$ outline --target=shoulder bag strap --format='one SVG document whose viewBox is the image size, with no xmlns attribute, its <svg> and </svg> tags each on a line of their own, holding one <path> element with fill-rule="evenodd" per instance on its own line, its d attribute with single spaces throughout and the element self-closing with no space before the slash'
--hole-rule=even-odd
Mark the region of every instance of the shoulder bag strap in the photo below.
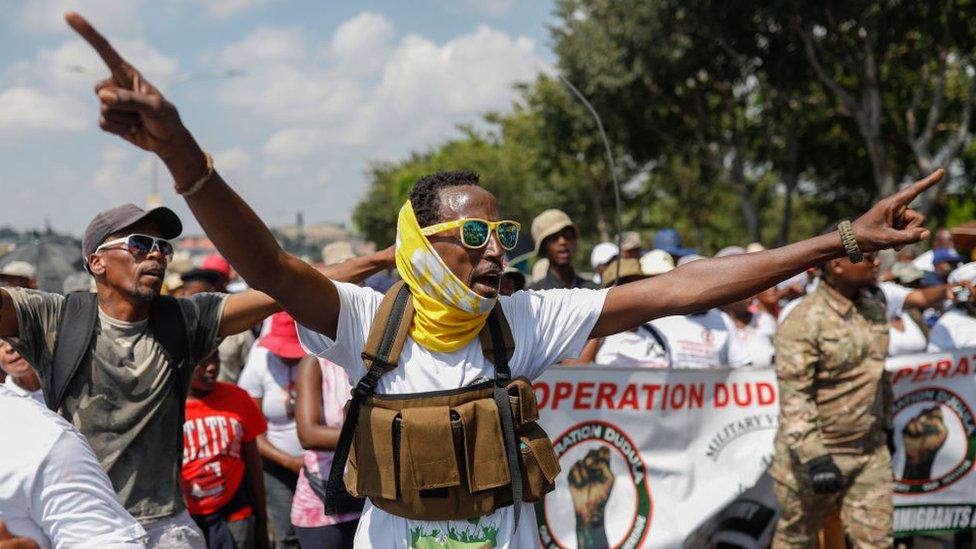
<svg viewBox="0 0 976 549">
<path fill-rule="evenodd" d="M 343 475 L 358 423 L 360 408 L 375 392 L 380 378 L 385 372 L 395 368 L 411 324 L 413 319 L 413 306 L 409 288 L 401 281 L 388 291 L 374 317 L 362 356 L 366 372 L 352 391 L 352 395 L 334 453 L 328 480 L 326 485 L 325 514 L 332 515 L 337 513 L 337 500 L 343 486 Z"/>
<path fill-rule="evenodd" d="M 60 408 L 67 388 L 82 362 L 89 353 L 98 315 L 97 294 L 86 291 L 86 293 L 72 293 L 65 297 L 59 320 L 53 354 L 51 371 L 48 378 L 43 384 L 45 401 L 50 410 L 56 412 Z"/>
<path fill-rule="evenodd" d="M 508 386 L 512 378 L 509 364 L 510 350 L 514 350 L 513 340 L 500 305 L 496 304 L 489 315 L 486 325 L 491 341 L 492 360 L 495 368 L 495 382 L 493 394 L 499 413 L 511 481 L 511 488 L 514 519 L 513 534 L 517 529 L 520 521 L 521 505 L 523 498 L 523 489 L 518 447 L 519 442 L 516 436 L 514 422 L 508 392 Z"/>
</svg>

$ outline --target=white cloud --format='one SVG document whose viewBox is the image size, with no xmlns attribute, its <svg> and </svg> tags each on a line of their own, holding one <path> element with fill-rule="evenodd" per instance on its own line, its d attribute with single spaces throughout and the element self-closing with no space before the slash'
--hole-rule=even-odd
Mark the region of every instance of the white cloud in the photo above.
<svg viewBox="0 0 976 549">
<path fill-rule="evenodd" d="M 214 154 L 214 165 L 222 174 L 233 177 L 238 177 L 244 175 L 252 165 L 252 156 L 242 147 L 234 147 L 232 148 L 220 151 Z"/>
<path fill-rule="evenodd" d="M 395 31 L 395 25 L 384 16 L 366 11 L 341 24 L 334 33 L 327 53 L 337 61 L 343 71 L 352 71 L 358 74 L 369 74 L 381 69 L 392 48 Z"/>
<path fill-rule="evenodd" d="M 64 21 L 64 14 L 69 11 L 76 11 L 82 14 L 98 29 L 104 33 L 120 33 L 132 35 L 141 31 L 142 27 L 139 11 L 146 2 L 142 0 L 22 0 L 15 2 L 16 10 L 12 22 L 20 32 L 35 34 L 73 32 Z"/>
<path fill-rule="evenodd" d="M 217 62 L 226 68 L 237 68 L 246 67 L 250 70 L 270 67 L 283 63 L 292 63 L 304 59 L 306 52 L 305 38 L 301 29 L 296 27 L 260 27 L 250 32 L 243 40 L 224 47 L 217 56 Z"/>
<path fill-rule="evenodd" d="M 48 131 L 75 132 L 96 127 L 97 107 L 92 92 L 92 87 L 96 81 L 108 76 L 108 70 L 90 47 L 81 39 L 71 39 L 52 49 L 40 50 L 33 59 L 18 62 L 0 71 L 0 79 L 12 84 L 8 89 L 0 91 L 0 125 L 10 134 L 23 134 L 40 130 Z M 140 39 L 120 39 L 118 44 L 136 66 L 144 67 L 145 73 L 153 75 L 153 81 L 164 86 L 176 77 L 178 70 L 178 61 L 162 54 Z"/>
<path fill-rule="evenodd" d="M 85 129 L 92 122 L 84 116 L 84 105 L 70 99 L 52 96 L 30 87 L 13 87 L 0 92 L 0 128 L 7 132 L 23 133 L 41 131 L 77 132 Z"/>
<path fill-rule="evenodd" d="M 482 12 L 491 15 L 501 15 L 508 12 L 516 6 L 519 0 L 463 0 L 465 5 Z"/>
<path fill-rule="evenodd" d="M 92 174 L 91 182 L 95 189 L 118 199 L 135 196 L 142 196 L 149 187 L 150 174 L 153 168 L 154 157 L 124 143 L 105 146 L 102 150 L 100 167 Z"/>
<path fill-rule="evenodd" d="M 206 14 L 210 17 L 216 19 L 225 19 L 267 4 L 269 0 L 198 0 L 198 3 L 202 3 Z"/>
<path fill-rule="evenodd" d="M 17 63 L 4 72 L 7 78 L 14 81 L 35 83 L 57 89 L 68 87 L 90 93 L 95 81 L 109 77 L 109 70 L 91 47 L 81 39 L 72 39 L 62 43 L 54 49 L 43 49 L 38 52 L 34 59 Z M 160 52 L 141 39 L 124 39 L 115 40 L 114 45 L 122 56 L 135 66 L 155 84 L 164 87 L 178 76 L 179 61 Z"/>
<path fill-rule="evenodd" d="M 301 160 L 312 156 L 320 145 L 321 136 L 319 131 L 311 128 L 292 128 L 275 132 L 266 142 L 263 149 L 266 155 L 275 160 Z"/>
<path fill-rule="evenodd" d="M 369 146 L 378 155 L 392 148 L 402 152 L 445 136 L 459 122 L 470 121 L 485 111 L 507 107 L 514 96 L 512 86 L 516 82 L 533 78 L 540 64 L 532 39 L 512 36 L 486 25 L 441 44 L 413 34 L 393 44 L 395 29 L 388 19 L 366 11 L 338 26 L 325 56 L 315 56 L 298 29 L 261 28 L 238 43 L 225 47 L 217 58 L 226 68 L 250 58 L 248 77 L 225 82 L 217 96 L 221 104 L 256 114 L 277 125 L 319 128 L 318 144 L 358 147 Z M 283 152 L 272 137 L 265 146 Z M 345 70 L 349 63 L 355 64 L 360 71 Z"/>
</svg>

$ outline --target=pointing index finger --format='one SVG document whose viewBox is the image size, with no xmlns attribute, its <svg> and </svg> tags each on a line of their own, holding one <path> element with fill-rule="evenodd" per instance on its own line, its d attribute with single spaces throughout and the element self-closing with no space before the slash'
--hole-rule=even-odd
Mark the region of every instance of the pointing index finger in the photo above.
<svg viewBox="0 0 976 549">
<path fill-rule="evenodd" d="M 119 76 L 127 79 L 128 75 L 121 72 L 125 65 L 125 61 L 110 44 L 86 19 L 76 12 L 70 12 L 65 15 L 66 22 L 83 38 L 92 46 L 115 76 Z"/>
<path fill-rule="evenodd" d="M 917 196 L 934 185 L 941 180 L 944 174 L 944 169 L 940 168 L 926 177 L 918 181 L 907 187 L 895 195 L 900 203 L 907 205 L 911 203 Z"/>
</svg>

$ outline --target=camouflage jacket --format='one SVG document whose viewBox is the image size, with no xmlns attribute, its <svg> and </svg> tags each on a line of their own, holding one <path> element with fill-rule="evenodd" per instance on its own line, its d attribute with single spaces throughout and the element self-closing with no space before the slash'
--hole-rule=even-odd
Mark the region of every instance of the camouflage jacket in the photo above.
<svg viewBox="0 0 976 549">
<path fill-rule="evenodd" d="M 879 292 L 865 292 L 852 302 L 825 283 L 821 283 L 787 318 L 779 328 L 774 340 L 776 369 L 780 387 L 780 421 L 776 446 L 787 449 L 800 464 L 828 453 L 861 453 L 868 444 L 876 443 L 890 425 L 891 386 L 884 372 L 884 364 L 889 338 L 885 301 Z"/>
</svg>

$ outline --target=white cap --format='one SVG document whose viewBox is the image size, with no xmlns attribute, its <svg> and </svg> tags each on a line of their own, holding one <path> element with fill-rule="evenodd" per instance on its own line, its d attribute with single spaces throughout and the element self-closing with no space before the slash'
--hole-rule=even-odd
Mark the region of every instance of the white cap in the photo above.
<svg viewBox="0 0 976 549">
<path fill-rule="evenodd" d="M 745 249 L 739 246 L 728 246 L 723 248 L 716 253 L 714 257 L 718 258 L 721 257 L 725 257 L 737 255 L 742 255 L 748 253 Z"/>
<path fill-rule="evenodd" d="M 592 250 L 590 258 L 592 268 L 594 269 L 609 262 L 620 253 L 619 252 L 618 248 L 615 244 L 607 242 L 603 242 L 596 245 Z"/>
<path fill-rule="evenodd" d="M 683 256 L 678 260 L 677 265 L 679 267 L 691 262 L 698 260 L 705 259 L 703 256 L 696 254 L 691 254 Z"/>
<path fill-rule="evenodd" d="M 762 251 L 766 250 L 765 246 L 758 242 L 753 242 L 748 244 L 745 249 L 747 253 L 753 253 Z"/>
<path fill-rule="evenodd" d="M 644 254 L 640 259 L 641 270 L 645 275 L 652 276 L 663 274 L 672 270 L 675 268 L 674 262 L 672 256 L 664 250 L 655 249 Z"/>
<path fill-rule="evenodd" d="M 13 261 L 0 268 L 0 276 L 6 276 L 19 277 L 29 279 L 33 279 L 36 274 L 36 270 L 33 265 L 25 261 Z"/>
<path fill-rule="evenodd" d="M 948 282 L 951 284 L 958 284 L 962 282 L 976 282 L 976 262 L 969 262 L 971 263 L 966 263 L 958 267 L 951 272 L 948 277 Z"/>
</svg>

